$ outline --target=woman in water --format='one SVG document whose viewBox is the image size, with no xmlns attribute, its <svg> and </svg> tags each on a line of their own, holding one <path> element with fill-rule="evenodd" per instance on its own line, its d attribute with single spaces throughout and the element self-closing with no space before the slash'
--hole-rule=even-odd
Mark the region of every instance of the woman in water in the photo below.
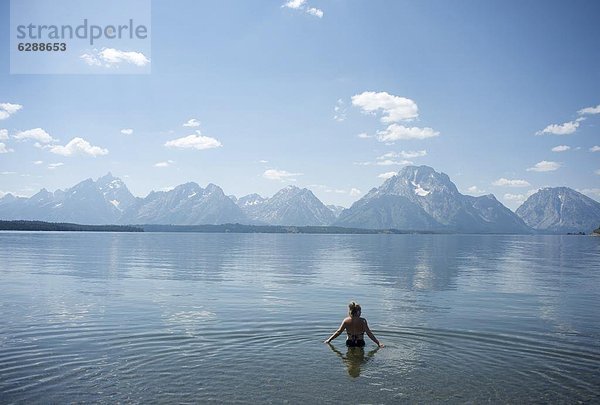
<svg viewBox="0 0 600 405">
<path fill-rule="evenodd" d="M 380 347 L 385 346 L 378 341 L 369 328 L 366 319 L 361 317 L 361 306 L 353 301 L 349 305 L 349 316 L 343 320 L 338 330 L 331 335 L 324 343 L 329 343 L 336 338 L 346 329 L 347 335 L 346 345 L 350 347 L 365 347 L 364 333 L 366 333 L 371 340 Z"/>
</svg>

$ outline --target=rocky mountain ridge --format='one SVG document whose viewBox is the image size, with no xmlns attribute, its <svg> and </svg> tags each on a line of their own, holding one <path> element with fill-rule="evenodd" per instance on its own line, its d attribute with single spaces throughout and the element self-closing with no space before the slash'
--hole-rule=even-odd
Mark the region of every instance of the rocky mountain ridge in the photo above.
<svg viewBox="0 0 600 405">
<path fill-rule="evenodd" d="M 544 188 L 532 195 L 515 211 L 531 228 L 542 232 L 555 233 L 576 233 L 581 232 L 590 233 L 600 221 L 600 203 L 572 189 L 565 187 L 558 187 L 554 188 Z"/>
</svg>

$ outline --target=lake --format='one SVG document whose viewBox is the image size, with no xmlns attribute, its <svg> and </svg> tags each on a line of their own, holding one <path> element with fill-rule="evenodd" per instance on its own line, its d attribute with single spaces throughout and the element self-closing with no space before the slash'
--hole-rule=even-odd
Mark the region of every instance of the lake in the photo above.
<svg viewBox="0 0 600 405">
<path fill-rule="evenodd" d="M 259 402 L 376 403 L 421 402 L 599 402 L 600 394 L 600 238 L 585 236 L 220 234 L 171 233 L 54 233 L 0 232 L 0 403 L 132 402 L 137 403 Z M 330 346 L 323 343 L 346 315 L 349 300 L 358 300 L 373 332 L 387 347 L 378 350 L 370 340 L 364 349 L 346 349 L 342 335 Z"/>
</svg>

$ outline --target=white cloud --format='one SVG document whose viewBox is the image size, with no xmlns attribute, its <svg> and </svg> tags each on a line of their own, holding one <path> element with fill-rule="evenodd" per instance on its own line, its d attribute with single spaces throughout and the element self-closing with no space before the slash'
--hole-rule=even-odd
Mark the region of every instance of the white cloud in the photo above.
<svg viewBox="0 0 600 405">
<path fill-rule="evenodd" d="M 50 148 L 50 152 L 64 156 L 71 156 L 79 154 L 84 154 L 89 155 L 94 157 L 108 154 L 108 150 L 97 146 L 93 146 L 87 141 L 79 137 L 74 138 L 64 146 L 58 145 L 53 146 Z"/>
<path fill-rule="evenodd" d="M 8 153 L 10 152 L 14 152 L 14 150 L 7 147 L 4 143 L 0 142 L 0 154 Z"/>
<path fill-rule="evenodd" d="M 108 68 L 115 67 L 122 63 L 126 63 L 135 65 L 141 67 L 148 65 L 150 61 L 143 53 L 132 51 L 124 51 L 112 48 L 103 48 L 101 50 L 94 49 L 91 53 L 82 54 L 80 57 L 85 63 L 91 66 L 102 66 Z"/>
<path fill-rule="evenodd" d="M 119 132 L 121 132 L 121 134 L 126 135 L 130 135 L 134 133 L 133 129 L 129 128 L 125 128 L 127 129 L 123 129 Z"/>
<path fill-rule="evenodd" d="M 362 194 L 361 190 L 360 190 L 356 188 L 351 188 L 350 192 L 350 196 L 354 197 L 358 196 Z"/>
<path fill-rule="evenodd" d="M 299 9 L 305 5 L 306 1 L 307 0 L 289 0 L 291 1 L 287 1 L 282 7 L 285 7 L 293 9 Z"/>
<path fill-rule="evenodd" d="M 41 128 L 36 128 L 32 129 L 18 132 L 13 137 L 18 140 L 31 139 L 35 140 L 43 144 L 51 143 L 52 142 L 56 142 L 57 140 L 51 137 L 46 131 Z"/>
<path fill-rule="evenodd" d="M 341 189 L 335 189 L 330 187 L 326 185 L 318 184 L 314 184 L 310 185 L 305 186 L 310 189 L 314 189 L 317 188 L 322 190 L 327 193 L 345 194 L 348 193 L 347 190 Z"/>
<path fill-rule="evenodd" d="M 395 176 L 398 173 L 391 171 L 393 172 L 388 172 L 382 173 L 377 176 L 379 178 L 386 179 L 386 180 L 390 178 Z"/>
<path fill-rule="evenodd" d="M 190 119 L 181 126 L 185 127 L 198 127 L 201 125 L 200 121 L 194 118 L 192 118 Z"/>
<path fill-rule="evenodd" d="M 410 99 L 393 95 L 386 92 L 370 92 L 368 91 L 352 96 L 352 104 L 360 108 L 363 112 L 373 114 L 380 110 L 382 111 L 381 121 L 385 123 L 399 122 L 405 120 L 411 120 L 418 117 L 418 108 L 416 103 Z"/>
<path fill-rule="evenodd" d="M 525 169 L 528 171 L 543 172 L 554 171 L 561 167 L 561 163 L 549 161 L 541 161 L 537 163 L 532 167 Z"/>
<path fill-rule="evenodd" d="M 401 151 L 400 154 L 401 157 L 408 159 L 419 157 L 422 157 L 427 155 L 427 151 L 426 150 L 423 150 L 419 151 Z"/>
<path fill-rule="evenodd" d="M 376 158 L 378 160 L 383 160 L 388 159 L 395 158 L 399 157 L 399 154 L 395 152 L 389 152 Z"/>
<path fill-rule="evenodd" d="M 549 125 L 541 131 L 536 132 L 536 135 L 548 134 L 561 135 L 566 135 L 574 133 L 580 125 L 580 119 L 568 122 L 561 124 L 553 124 Z"/>
<path fill-rule="evenodd" d="M 322 10 L 312 7 L 310 8 L 308 8 L 306 12 L 311 15 L 315 16 L 319 18 L 322 18 L 324 14 Z"/>
<path fill-rule="evenodd" d="M 551 151 L 556 152 L 562 152 L 567 151 L 571 149 L 571 147 L 567 145 L 559 145 L 557 146 L 552 148 Z"/>
<path fill-rule="evenodd" d="M 527 196 L 523 194 L 504 194 L 504 200 L 514 202 L 521 204 L 527 199 Z"/>
<path fill-rule="evenodd" d="M 513 179 L 500 178 L 492 183 L 492 185 L 497 186 L 518 187 L 529 187 L 530 183 L 525 180 Z"/>
<path fill-rule="evenodd" d="M 130 52 L 119 50 L 112 48 L 103 48 L 99 54 L 102 60 L 109 65 L 117 65 L 124 62 L 127 63 L 142 67 L 150 63 L 150 61 L 144 54 L 140 52 L 130 51 Z"/>
<path fill-rule="evenodd" d="M 402 151 L 398 153 L 394 152 L 390 152 L 383 155 L 379 157 L 377 157 L 378 160 L 398 158 L 410 159 L 413 158 L 422 157 L 427 155 L 427 151 L 426 150 L 423 150 L 419 151 Z"/>
<path fill-rule="evenodd" d="M 80 56 L 80 57 L 87 65 L 92 66 L 102 66 L 102 64 L 98 57 L 93 54 L 89 54 L 85 53 Z"/>
<path fill-rule="evenodd" d="M 172 166 L 171 165 L 175 162 L 171 160 L 166 160 L 168 161 L 159 162 L 154 164 L 154 167 L 161 168 Z"/>
<path fill-rule="evenodd" d="M 200 131 L 196 131 L 197 134 L 188 135 L 188 136 L 172 140 L 165 143 L 164 146 L 168 147 L 181 148 L 193 148 L 199 150 L 203 150 L 221 147 L 222 146 L 221 142 L 214 138 L 206 136 L 201 135 Z"/>
<path fill-rule="evenodd" d="M 364 139 L 373 138 L 373 136 L 371 135 L 366 134 L 368 133 L 361 133 L 356 136 L 359 138 Z"/>
<path fill-rule="evenodd" d="M 13 195 L 15 197 L 28 198 L 30 197 L 16 192 L 8 191 L 0 191 L 0 198 L 1 198 L 9 194 Z M 31 190 L 29 189 L 22 189 L 25 190 Z"/>
<path fill-rule="evenodd" d="M 260 159 L 259 163 L 265 164 L 269 162 L 266 160 L 261 160 Z"/>
<path fill-rule="evenodd" d="M 384 130 L 377 132 L 378 140 L 382 142 L 394 142 L 400 140 L 412 140 L 416 139 L 420 140 L 438 136 L 439 132 L 427 127 L 423 128 L 415 127 L 406 127 L 402 125 L 395 124 L 391 124 Z"/>
<path fill-rule="evenodd" d="M 578 113 L 580 115 L 588 114 L 592 115 L 596 114 L 600 114 L 600 105 L 595 106 L 597 107 L 589 107 L 579 110 Z"/>
<path fill-rule="evenodd" d="M 516 204 L 521 204 L 527 200 L 527 198 L 536 193 L 540 189 L 531 189 L 526 192 L 527 193 L 519 194 L 509 194 L 511 193 L 504 194 L 503 198 L 505 201 L 512 202 Z"/>
<path fill-rule="evenodd" d="M 600 169 L 599 169 L 593 172 L 595 173 L 593 174 L 600 175 Z"/>
<path fill-rule="evenodd" d="M 472 194 L 483 194 L 487 191 L 479 189 L 478 187 L 474 185 L 467 188 L 467 191 Z"/>
<path fill-rule="evenodd" d="M 271 169 L 267 169 L 263 174 L 264 178 L 269 180 L 286 181 L 284 180 L 292 181 L 296 181 L 295 177 L 303 175 L 302 173 L 293 173 L 283 170 Z"/>
<path fill-rule="evenodd" d="M 22 109 L 23 106 L 18 104 L 6 103 L 0 103 L 0 120 L 3 120 L 9 117 L 14 114 L 21 109 Z"/>
<path fill-rule="evenodd" d="M 334 114 L 333 119 L 339 122 L 345 121 L 346 117 L 346 111 L 345 104 L 342 99 L 338 99 L 335 106 L 334 107 Z"/>
<path fill-rule="evenodd" d="M 356 165 L 363 166 L 392 166 L 396 165 L 401 166 L 413 165 L 414 163 L 411 161 L 406 160 L 402 160 L 398 161 L 399 160 L 387 159 L 383 157 L 386 155 L 376 158 L 378 159 L 374 162 L 357 162 L 353 163 Z"/>
<path fill-rule="evenodd" d="M 8 130 L 6 129 L 0 129 L 0 140 L 8 140 L 9 138 L 8 134 Z"/>
<path fill-rule="evenodd" d="M 53 163 L 48 165 L 48 169 L 53 170 L 59 167 L 64 166 L 64 163 L 60 162 L 58 163 Z"/>
<path fill-rule="evenodd" d="M 44 163 L 43 161 L 39 160 L 35 161 L 32 163 L 35 165 L 40 165 Z"/>
<path fill-rule="evenodd" d="M 312 7 L 308 7 L 305 0 L 289 0 L 281 6 L 287 8 L 298 10 L 302 10 L 308 14 L 315 16 L 319 18 L 322 18 L 324 14 L 322 10 Z"/>
<path fill-rule="evenodd" d="M 22 109 L 22 105 L 9 103 L 0 103 L 0 109 L 5 111 L 6 112 L 10 115 L 11 115 Z"/>
<path fill-rule="evenodd" d="M 600 146 L 594 146 L 590 148 L 589 151 L 592 152 L 599 152 L 600 150 Z"/>
<path fill-rule="evenodd" d="M 572 121 L 566 122 L 562 124 L 553 124 L 549 125 L 541 131 L 537 131 L 536 135 L 550 134 L 561 135 L 568 135 L 576 132 L 582 121 L 586 120 L 586 117 L 583 115 L 591 115 L 600 114 L 600 105 L 596 105 L 598 106 L 583 108 L 576 113 L 581 116 Z"/>
<path fill-rule="evenodd" d="M 600 188 L 588 188 L 584 189 L 577 189 L 577 191 L 583 194 L 587 195 L 591 198 L 593 198 L 597 200 L 600 196 Z"/>
<path fill-rule="evenodd" d="M 388 159 L 383 159 L 385 160 L 380 160 L 375 163 L 376 165 L 381 166 L 386 166 L 397 165 L 404 166 L 413 165 L 413 161 L 403 160 L 399 161 Z"/>
</svg>

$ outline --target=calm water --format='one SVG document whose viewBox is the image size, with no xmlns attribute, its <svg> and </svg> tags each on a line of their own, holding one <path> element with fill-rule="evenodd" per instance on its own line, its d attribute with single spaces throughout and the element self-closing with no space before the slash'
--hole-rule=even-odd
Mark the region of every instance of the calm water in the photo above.
<svg viewBox="0 0 600 405">
<path fill-rule="evenodd" d="M 0 233 L 0 403 L 99 402 L 313 402 L 386 403 L 409 402 L 600 402 L 600 238 L 568 236 L 356 235 L 21 233 Z M 379 350 L 369 341 L 365 349 L 347 349 L 341 336 L 332 347 L 322 343 L 340 324 L 350 299 L 359 301 L 374 333 L 387 346 Z"/>
</svg>

